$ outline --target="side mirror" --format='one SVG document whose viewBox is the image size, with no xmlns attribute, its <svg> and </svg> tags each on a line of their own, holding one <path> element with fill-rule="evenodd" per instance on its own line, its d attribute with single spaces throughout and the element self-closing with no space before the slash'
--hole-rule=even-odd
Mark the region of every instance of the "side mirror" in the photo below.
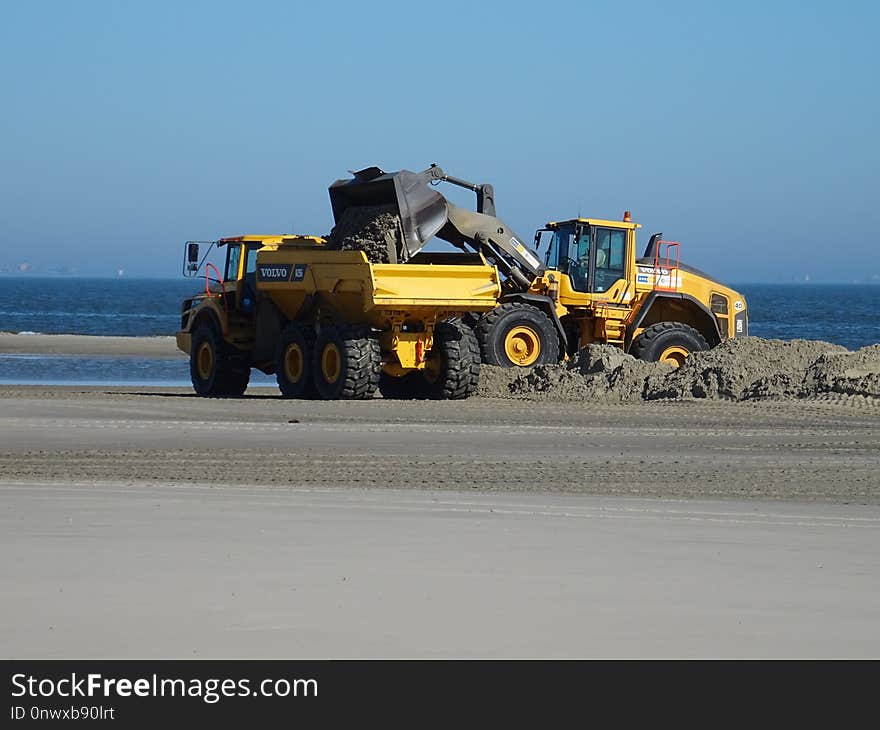
<svg viewBox="0 0 880 730">
<path fill-rule="evenodd" d="M 198 243 L 194 242 L 189 242 L 187 249 L 187 260 L 189 264 L 197 264 L 199 260 L 199 251 L 200 247 Z"/>
</svg>

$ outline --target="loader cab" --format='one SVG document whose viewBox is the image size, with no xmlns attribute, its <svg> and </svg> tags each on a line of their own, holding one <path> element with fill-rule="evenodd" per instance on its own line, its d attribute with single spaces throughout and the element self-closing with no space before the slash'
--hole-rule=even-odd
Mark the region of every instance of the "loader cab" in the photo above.
<svg viewBox="0 0 880 730">
<path fill-rule="evenodd" d="M 628 274 L 632 265 L 636 223 L 600 220 L 574 219 L 561 222 L 552 222 L 536 233 L 536 244 L 540 248 L 546 246 L 545 265 L 565 275 L 559 291 L 564 297 L 567 291 L 573 297 L 587 300 L 600 299 L 621 301 L 628 288 Z"/>
</svg>

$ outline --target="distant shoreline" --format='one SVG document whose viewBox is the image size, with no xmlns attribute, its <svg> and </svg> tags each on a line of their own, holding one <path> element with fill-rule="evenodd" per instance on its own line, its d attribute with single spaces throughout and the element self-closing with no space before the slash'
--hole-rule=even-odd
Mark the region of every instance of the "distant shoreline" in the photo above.
<svg viewBox="0 0 880 730">
<path fill-rule="evenodd" d="M 95 281 L 106 282 L 115 281 L 123 283 L 140 282 L 160 282 L 167 283 L 174 282 L 183 285 L 188 283 L 194 285 L 195 290 L 202 290 L 204 286 L 204 273 L 186 278 L 178 274 L 161 275 L 157 274 L 127 274 L 121 277 L 110 274 L 67 274 L 40 272 L 28 273 L 0 272 L 0 279 L 20 281 L 35 280 Z M 866 279 L 790 281 L 778 281 L 768 280 L 747 282 L 732 280 L 728 284 L 738 290 L 756 287 L 880 287 L 880 279 L 877 274 L 871 274 Z"/>
<path fill-rule="evenodd" d="M 91 275 L 79 274 L 35 273 L 18 274 L 18 273 L 0 272 L 0 279 L 12 279 L 20 281 L 31 280 L 59 280 L 82 281 L 100 281 L 104 282 L 111 281 L 127 282 L 136 281 L 147 281 L 178 282 L 183 283 L 195 281 L 197 284 L 200 279 L 204 285 L 204 275 L 187 279 L 177 275 L 133 275 L 118 276 L 106 274 L 95 274 Z"/>
<path fill-rule="evenodd" d="M 0 355 L 61 355 L 84 356 L 137 357 L 153 359 L 171 359 L 186 358 L 185 354 L 177 349 L 175 338 L 170 336 L 145 336 L 141 337 L 58 334 L 29 334 L 0 332 Z"/>
</svg>

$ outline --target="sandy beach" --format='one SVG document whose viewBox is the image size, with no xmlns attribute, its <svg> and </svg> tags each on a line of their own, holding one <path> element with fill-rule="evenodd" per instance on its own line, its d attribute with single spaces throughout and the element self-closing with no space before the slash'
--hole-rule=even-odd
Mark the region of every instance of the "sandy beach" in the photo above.
<svg viewBox="0 0 880 730">
<path fill-rule="evenodd" d="M 404 401 L 327 402 L 282 400 L 274 388 L 253 388 L 241 399 L 201 399 L 185 388 L 2 386 L 0 390 L 0 469 L 6 479 L 215 481 L 226 484 L 541 492 L 654 497 L 791 499 L 880 504 L 880 408 L 861 402 L 759 402 L 667 401 L 619 405 L 542 403 L 476 398 L 458 402 Z"/>
<path fill-rule="evenodd" d="M 282 400 L 274 388 L 253 388 L 241 399 L 201 399 L 185 388 L 4 386 L 0 388 L 0 546 L 7 557 L 0 570 L 4 654 L 15 656 L 668 656 L 876 656 L 880 651 L 880 569 L 875 558 L 880 528 L 880 409 L 866 398 L 732 402 L 690 400 L 608 405 L 473 398 L 462 402 L 335 402 Z M 146 343 L 96 343 L 90 354 L 135 352 Z"/>
<path fill-rule="evenodd" d="M 842 505 L 660 500 L 537 494 L 515 495 L 407 490 L 230 487 L 215 483 L 147 482 L 31 482 L 3 484 L 0 645 L 4 654 L 22 657 L 252 657 L 256 658 L 403 657 L 876 657 L 880 652 L 876 618 L 880 604 L 880 573 L 876 558 L 880 510 Z"/>
<path fill-rule="evenodd" d="M 174 337 L 141 337 L 97 336 L 58 334 L 24 334 L 0 332 L 0 354 L 16 354 L 136 357 L 155 359 L 184 358 L 184 353 L 177 349 Z"/>
</svg>

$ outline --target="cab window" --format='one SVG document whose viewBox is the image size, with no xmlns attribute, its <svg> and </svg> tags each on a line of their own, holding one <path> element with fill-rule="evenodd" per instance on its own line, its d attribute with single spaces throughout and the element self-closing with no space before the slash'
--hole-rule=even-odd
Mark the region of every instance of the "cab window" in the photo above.
<svg viewBox="0 0 880 730">
<path fill-rule="evenodd" d="M 245 270 L 244 272 L 246 278 L 248 274 L 255 274 L 256 270 L 257 251 L 259 247 L 249 247 L 247 250 L 245 266 Z"/>
<path fill-rule="evenodd" d="M 554 268 L 566 274 L 566 262 L 571 241 L 574 239 L 574 227 L 570 225 L 565 225 L 553 230 L 545 259 L 547 266 Z"/>
<path fill-rule="evenodd" d="M 227 254 L 226 269 L 224 277 L 226 281 L 235 281 L 238 277 L 238 272 L 241 253 L 241 245 L 235 244 L 229 244 Z"/>
<path fill-rule="evenodd" d="M 626 241 L 626 231 L 618 229 L 596 228 L 596 258 L 593 291 L 599 293 L 607 291 L 613 284 L 624 276 Z"/>
<path fill-rule="evenodd" d="M 588 286 L 591 244 L 592 243 L 590 226 L 578 226 L 576 233 L 569 241 L 567 256 L 567 270 L 572 288 L 576 291 L 587 292 Z"/>
<path fill-rule="evenodd" d="M 257 252 L 261 244 L 259 243 L 250 243 L 246 249 L 246 254 L 242 290 L 242 297 L 241 306 L 244 311 L 252 311 L 255 302 L 257 292 L 256 287 L 256 272 Z"/>
</svg>

